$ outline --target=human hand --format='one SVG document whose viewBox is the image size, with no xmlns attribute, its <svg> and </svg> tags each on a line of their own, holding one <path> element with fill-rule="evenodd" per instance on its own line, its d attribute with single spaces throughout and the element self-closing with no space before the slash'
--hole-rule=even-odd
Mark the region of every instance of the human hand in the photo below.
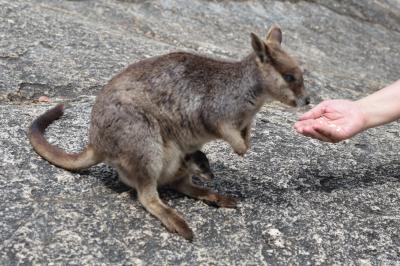
<svg viewBox="0 0 400 266">
<path fill-rule="evenodd" d="M 365 129 L 366 123 L 366 118 L 360 106 L 355 102 L 348 100 L 328 100 L 319 104 L 315 107 L 301 116 L 294 126 L 297 132 L 309 137 L 321 140 L 322 141 L 335 143 L 350 138 Z"/>
</svg>

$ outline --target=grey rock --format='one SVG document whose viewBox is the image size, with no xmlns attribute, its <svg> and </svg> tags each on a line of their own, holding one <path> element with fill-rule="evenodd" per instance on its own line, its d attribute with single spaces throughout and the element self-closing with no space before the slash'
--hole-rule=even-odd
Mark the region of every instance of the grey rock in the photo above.
<svg viewBox="0 0 400 266">
<path fill-rule="evenodd" d="M 176 50 L 184 50 L 220 58 L 238 59 L 250 52 L 249 35 L 251 31 L 261 34 L 275 21 L 283 27 L 285 48 L 297 57 L 306 71 L 306 85 L 313 97 L 313 105 L 326 98 L 358 98 L 370 93 L 399 78 L 400 68 L 400 2 L 396 0 L 362 1 L 212 1 L 200 0 L 114 1 L 110 0 L 88 1 L 12 1 L 0 0 L 0 159 L 0 265 L 37 264 L 144 265 L 263 265 L 396 265 L 400 256 L 400 159 L 400 125 L 396 123 L 369 130 L 348 141 L 336 145 L 326 144 L 297 135 L 292 128 L 297 116 L 305 110 L 292 109 L 277 103 L 267 104 L 257 116 L 257 124 L 252 135 L 252 148 L 245 158 L 237 157 L 225 143 L 215 141 L 205 148 L 217 178 L 203 185 L 239 198 L 240 206 L 235 210 L 217 209 L 165 189 L 161 191 L 162 199 L 184 214 L 195 234 L 193 244 L 165 230 L 160 223 L 140 207 L 134 191 L 118 182 L 116 172 L 103 164 L 81 173 L 70 173 L 50 165 L 33 152 L 26 138 L 26 128 L 34 118 L 58 102 L 69 102 L 65 117 L 51 126 L 47 135 L 50 141 L 69 151 L 76 151 L 85 146 L 91 108 L 96 94 L 109 79 L 128 64 L 143 58 Z M 54 103 L 37 103 L 38 96 L 47 95 Z"/>
</svg>

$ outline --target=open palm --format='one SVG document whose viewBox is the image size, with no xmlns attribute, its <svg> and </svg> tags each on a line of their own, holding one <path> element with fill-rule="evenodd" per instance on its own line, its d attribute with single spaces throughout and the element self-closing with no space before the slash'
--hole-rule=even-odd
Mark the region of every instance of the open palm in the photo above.
<svg viewBox="0 0 400 266">
<path fill-rule="evenodd" d="M 335 143 L 353 136 L 365 129 L 365 116 L 355 102 L 347 100 L 328 100 L 321 103 L 300 117 L 298 122 L 294 126 L 297 131 L 303 135 L 318 139 L 323 141 Z"/>
</svg>

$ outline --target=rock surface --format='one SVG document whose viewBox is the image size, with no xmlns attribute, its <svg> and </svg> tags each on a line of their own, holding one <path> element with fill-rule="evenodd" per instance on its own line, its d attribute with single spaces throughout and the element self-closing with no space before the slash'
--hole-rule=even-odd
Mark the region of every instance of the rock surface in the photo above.
<svg viewBox="0 0 400 266">
<path fill-rule="evenodd" d="M 166 202 L 183 213 L 195 233 L 193 244 L 167 231 L 140 206 L 133 191 L 118 182 L 116 172 L 105 165 L 99 165 L 79 174 L 67 172 L 50 165 L 33 152 L 26 138 L 26 129 L 32 119 L 58 102 L 68 102 L 70 106 L 63 118 L 52 125 L 48 133 L 49 140 L 70 151 L 77 151 L 86 144 L 89 115 L 95 95 L 110 77 L 132 62 L 143 58 L 176 50 L 185 50 L 220 58 L 238 59 L 250 52 L 249 31 L 264 34 L 266 27 L 275 22 L 283 27 L 285 48 L 299 60 L 306 71 L 306 84 L 315 104 L 324 99 L 336 97 L 356 99 L 398 79 L 400 74 L 400 4 L 399 0 L 337 1 L 255 1 L 160 0 L 154 1 L 100 1 L 0 0 L 0 166 L 0 265 L 34 264 L 197 265 L 393 265 L 400 262 L 400 159 L 400 125 L 396 123 L 369 130 L 346 142 L 334 145 L 326 144 L 297 135 L 291 127 L 303 110 L 290 109 L 278 103 L 269 104 L 258 114 L 250 151 L 244 159 L 236 156 L 226 144 L 219 142 L 208 144 L 206 150 L 217 178 L 205 185 L 240 199 L 240 206 L 235 210 L 217 209 L 167 190 L 162 190 L 161 195 Z M 38 101 L 40 96 L 47 96 L 53 102 Z"/>
</svg>

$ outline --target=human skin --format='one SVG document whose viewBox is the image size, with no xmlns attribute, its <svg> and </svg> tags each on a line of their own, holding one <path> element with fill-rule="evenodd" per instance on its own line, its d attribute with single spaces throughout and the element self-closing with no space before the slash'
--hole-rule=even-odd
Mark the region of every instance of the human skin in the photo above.
<svg viewBox="0 0 400 266">
<path fill-rule="evenodd" d="M 349 138 L 367 129 L 395 121 L 400 118 L 400 79 L 392 84 L 376 92 L 358 100 L 354 101 L 342 99 L 328 100 L 322 102 L 309 111 L 300 116 L 299 120 L 295 123 L 294 127 L 297 132 L 306 136 L 328 142 L 336 143 Z"/>
</svg>

